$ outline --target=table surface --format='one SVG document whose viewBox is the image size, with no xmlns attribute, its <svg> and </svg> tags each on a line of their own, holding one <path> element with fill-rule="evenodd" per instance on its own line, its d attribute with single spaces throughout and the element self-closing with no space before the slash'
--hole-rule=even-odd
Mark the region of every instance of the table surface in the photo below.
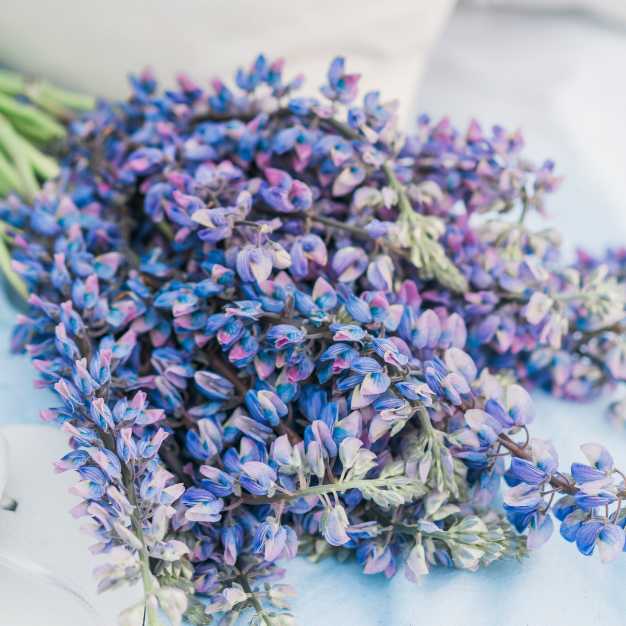
<svg viewBox="0 0 626 626">
<path fill-rule="evenodd" d="M 625 195 L 626 131 L 622 116 L 626 106 L 626 89 L 620 77 L 626 50 L 626 34 L 574 17 L 539 17 L 463 10 L 455 15 L 431 59 L 422 87 L 419 108 L 436 116 L 447 112 L 460 124 L 473 115 L 486 122 L 523 127 L 532 156 L 552 156 L 567 177 L 561 191 L 549 203 L 551 222 L 563 231 L 566 240 L 598 250 L 608 243 L 624 243 L 626 227 L 623 199 Z M 596 557 L 583 558 L 574 547 L 556 537 L 525 563 L 500 562 L 475 574 L 437 570 L 417 588 L 399 575 L 392 581 L 361 575 L 356 566 L 328 561 L 313 565 L 300 558 L 288 565 L 288 580 L 301 590 L 294 609 L 300 624 L 307 626 L 330 623 L 358 626 L 402 626 L 462 624 L 466 626 L 533 626 L 555 624 L 616 626 L 625 622 L 626 596 L 622 590 L 622 576 L 626 578 L 626 557 L 604 567 Z M 65 452 L 63 434 L 43 426 L 36 426 L 38 411 L 50 403 L 51 394 L 32 391 L 33 372 L 25 358 L 9 356 L 5 349 L 14 313 L 7 303 L 0 299 L 0 424 L 11 444 L 11 492 L 21 500 L 15 515 L 0 514 L 0 553 L 32 560 L 79 587 L 96 608 L 104 625 L 113 625 L 117 611 L 136 594 L 133 590 L 96 597 L 90 575 L 94 562 L 85 549 L 89 542 L 66 512 L 75 500 L 65 492 L 73 477 L 51 475 L 50 462 Z M 578 445 L 588 441 L 606 441 L 617 459 L 626 459 L 626 431 L 615 431 L 602 417 L 608 399 L 577 406 L 539 395 L 534 435 L 552 438 L 565 466 L 579 456 Z M 0 603 L 4 622 L 13 626 L 88 626 L 90 619 L 71 597 L 38 583 L 36 577 L 6 573 L 0 560 Z"/>
</svg>

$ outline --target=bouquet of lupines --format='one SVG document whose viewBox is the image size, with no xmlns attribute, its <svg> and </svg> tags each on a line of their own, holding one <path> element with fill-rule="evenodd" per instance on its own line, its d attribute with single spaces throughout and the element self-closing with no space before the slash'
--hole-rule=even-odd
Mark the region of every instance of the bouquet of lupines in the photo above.
<svg viewBox="0 0 626 626">
<path fill-rule="evenodd" d="M 122 624 L 205 623 L 233 624 L 245 613 L 253 623 L 278 626 L 296 623 L 287 606 L 292 590 L 279 582 L 282 562 L 297 555 L 355 557 L 366 574 L 394 575 L 399 569 L 415 582 L 437 566 L 474 570 L 503 557 L 521 557 L 547 540 L 555 527 L 586 556 L 597 550 L 604 561 L 623 552 L 626 480 L 602 445 L 583 444 L 584 461 L 562 469 L 553 445 L 528 433 L 535 413 L 525 385 L 538 384 L 566 397 L 585 398 L 625 377 L 623 254 L 612 252 L 605 265 L 583 253 L 572 267 L 560 261 L 555 233 L 528 231 L 523 222 L 529 211 L 542 211 L 543 196 L 558 185 L 550 162 L 536 169 L 519 155 L 522 138 L 498 128 L 486 136 L 475 123 L 464 134 L 421 117 L 416 135 L 406 137 L 397 129 L 395 108 L 372 92 L 356 105 L 358 75 L 346 74 L 342 58 L 332 62 L 321 100 L 292 95 L 303 79 L 283 80 L 281 63 L 258 58 L 250 70 L 237 73 L 237 91 L 216 80 L 209 94 L 183 75 L 176 91 L 159 92 L 149 72 L 132 79 L 133 93 L 126 103 L 106 103 L 72 125 L 61 175 L 29 205 L 14 196 L 0 206 L 0 217 L 13 225 L 14 266 L 31 290 L 29 315 L 20 317 L 13 348 L 27 350 L 40 376 L 39 385 L 54 388 L 62 402 L 42 415 L 70 435 L 71 451 L 56 464 L 59 471 L 75 470 L 81 478 L 72 491 L 83 499 L 72 514 L 86 518 L 96 541 L 92 550 L 110 557 L 97 571 L 101 590 L 141 580 L 145 599 L 121 615 Z"/>
</svg>

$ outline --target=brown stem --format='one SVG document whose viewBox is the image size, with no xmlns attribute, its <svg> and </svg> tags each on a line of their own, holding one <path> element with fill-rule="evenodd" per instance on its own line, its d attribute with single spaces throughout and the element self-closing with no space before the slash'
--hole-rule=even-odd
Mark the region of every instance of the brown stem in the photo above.
<svg viewBox="0 0 626 626">
<path fill-rule="evenodd" d="M 170 437 L 164 441 L 159 450 L 159 455 L 169 470 L 173 472 L 186 487 L 189 487 L 193 485 L 193 481 L 189 475 L 185 473 L 180 457 L 180 448 L 170 435 Z"/>
<path fill-rule="evenodd" d="M 499 434 L 499 442 L 515 456 L 532 462 L 532 456 L 528 449 L 520 446 L 505 434 Z M 552 476 L 550 483 L 553 487 L 563 493 L 573 495 L 579 491 L 574 485 L 565 479 L 559 476 Z"/>
<path fill-rule="evenodd" d="M 242 571 L 238 577 L 238 578 L 238 579 L 243 589 L 248 596 L 251 603 L 258 616 L 262 618 L 266 626 L 272 626 L 272 620 L 261 604 L 249 583 L 247 576 Z"/>
<path fill-rule="evenodd" d="M 223 360 L 218 352 L 214 351 L 209 354 L 210 360 L 210 365 L 215 371 L 229 380 L 234 386 L 240 396 L 244 396 L 249 389 L 245 382 L 240 379 L 236 370 L 231 364 Z"/>
<path fill-rule="evenodd" d="M 291 445 L 295 445 L 302 441 L 302 437 L 291 428 L 286 422 L 280 422 L 276 427 L 276 429 L 281 435 L 286 434 Z"/>
<path fill-rule="evenodd" d="M 258 204 L 254 206 L 254 211 L 265 214 L 282 217 L 284 219 L 291 219 L 310 220 L 338 230 L 341 230 L 349 233 L 355 237 L 365 241 L 370 241 L 381 244 L 379 240 L 373 238 L 365 229 L 358 226 L 312 212 L 299 212 L 283 213 L 266 206 L 259 206 Z M 384 248 L 390 252 L 410 262 L 410 255 L 402 248 L 387 241 L 384 244 Z"/>
<path fill-rule="evenodd" d="M 346 139 L 354 141 L 363 141 L 365 138 L 358 131 L 343 123 L 333 118 L 323 118 L 313 113 L 308 113 L 304 115 L 297 115 L 285 107 L 278 109 L 270 114 L 271 118 L 282 118 L 291 116 L 311 120 L 317 120 L 319 124 L 329 126 Z M 205 121 L 209 121 L 224 122 L 237 119 L 243 122 L 249 122 L 257 116 L 260 112 L 234 113 L 217 113 L 208 111 L 197 115 L 192 118 L 193 124 Z"/>
</svg>

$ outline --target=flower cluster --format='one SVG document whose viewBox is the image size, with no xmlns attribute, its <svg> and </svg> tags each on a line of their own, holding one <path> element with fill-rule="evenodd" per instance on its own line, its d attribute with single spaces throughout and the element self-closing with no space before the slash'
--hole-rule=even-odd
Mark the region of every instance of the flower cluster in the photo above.
<svg viewBox="0 0 626 626">
<path fill-rule="evenodd" d="M 284 626 L 295 623 L 287 604 L 293 590 L 279 582 L 281 562 L 298 554 L 353 556 L 366 574 L 394 575 L 399 569 L 416 581 L 437 565 L 472 570 L 504 557 L 520 557 L 546 540 L 556 516 L 563 536 L 589 555 L 596 544 L 603 559 L 613 558 L 624 547 L 624 479 L 603 447 L 588 444 L 582 448 L 590 463 L 561 473 L 553 446 L 527 433 L 535 412 L 527 390 L 513 379 L 543 384 L 568 397 L 584 397 L 620 376 L 621 352 L 597 365 L 598 354 L 618 348 L 624 305 L 618 269 L 581 257 L 576 267 L 559 266 L 556 238 L 549 232 L 529 233 L 522 223 L 527 210 L 542 210 L 544 193 L 557 185 L 551 162 L 535 169 L 520 156 L 521 137 L 498 128 L 488 137 L 473 123 L 464 137 L 444 122 L 434 126 L 421 117 L 417 134 L 406 138 L 397 128 L 395 107 L 372 92 L 356 103 L 357 75 L 346 73 L 343 59 L 332 62 L 322 100 L 293 96 L 302 78 L 284 81 L 281 62 L 270 63 L 262 56 L 236 76 L 238 91 L 214 80 L 210 94 L 183 76 L 176 91 L 159 93 L 151 73 L 132 79 L 133 95 L 123 103 L 102 102 L 94 112 L 72 124 L 62 175 L 28 206 L 14 196 L 0 207 L 0 216 L 16 230 L 13 244 L 14 266 L 30 289 L 29 314 L 21 316 L 13 337 L 15 349 L 26 349 L 39 373 L 39 385 L 54 388 L 62 404 L 43 415 L 69 432 L 72 449 L 57 465 L 78 472 L 76 516 L 85 516 L 96 541 L 94 551 L 110 554 L 110 564 L 97 570 L 101 589 L 141 578 L 145 600 L 122 615 L 122 624 L 160 624 L 160 611 L 173 622 L 208 623 L 216 613 L 229 625 L 248 612 L 253 624 Z M 522 220 L 512 223 L 489 221 L 484 215 L 514 212 L 522 202 Z M 499 505 L 502 481 L 509 485 Z"/>
</svg>

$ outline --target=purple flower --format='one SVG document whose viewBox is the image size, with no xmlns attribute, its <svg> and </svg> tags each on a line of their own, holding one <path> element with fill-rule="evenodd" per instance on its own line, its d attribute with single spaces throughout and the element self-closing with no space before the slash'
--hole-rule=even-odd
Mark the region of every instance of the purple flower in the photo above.
<svg viewBox="0 0 626 626">
<path fill-rule="evenodd" d="M 256 391 L 250 390 L 246 392 L 244 400 L 246 406 L 250 412 L 250 414 L 254 419 L 270 426 L 277 426 L 281 418 L 287 414 L 287 407 L 284 403 L 273 391 L 267 390 L 262 390 Z"/>
<path fill-rule="evenodd" d="M 254 552 L 262 552 L 266 561 L 272 562 L 282 558 L 289 559 L 294 558 L 296 554 L 298 541 L 295 532 L 291 527 L 279 525 L 275 519 L 270 518 L 257 527 L 253 548 Z"/>
<path fill-rule="evenodd" d="M 212 372 L 199 370 L 194 373 L 193 378 L 198 388 L 202 394 L 211 400 L 226 400 L 234 393 L 234 385 L 229 381 L 223 377 Z"/>
<path fill-rule="evenodd" d="M 220 520 L 223 507 L 223 500 L 216 498 L 211 492 L 198 488 L 192 487 L 187 489 L 182 497 L 181 502 L 187 509 L 185 512 L 185 517 L 189 522 L 214 523 Z"/>
<path fill-rule="evenodd" d="M 520 483 L 507 491 L 503 499 L 506 512 L 509 519 L 518 532 L 523 532 L 529 525 L 538 511 L 543 502 L 540 492 L 535 484 Z"/>
<path fill-rule="evenodd" d="M 513 486 L 521 483 L 525 483 L 531 485 L 537 485 L 545 483 L 558 468 L 558 455 L 549 441 L 534 439 L 530 443 L 530 448 L 532 457 L 532 461 L 519 458 L 512 458 L 509 469 L 505 475 L 508 484 Z"/>
<path fill-rule="evenodd" d="M 365 338 L 365 331 L 360 327 L 356 325 L 346 324 L 332 324 L 330 330 L 334 333 L 333 338 L 336 341 L 360 341 Z"/>
<path fill-rule="evenodd" d="M 297 211 L 304 211 L 310 208 L 312 203 L 313 197 L 311 189 L 304 183 L 297 179 L 293 179 L 287 172 L 272 168 L 267 168 L 265 174 L 269 185 L 262 188 L 262 197 L 267 204 L 274 209 L 282 213 L 287 213 Z"/>
<path fill-rule="evenodd" d="M 271 273 L 273 264 L 271 255 L 265 250 L 261 248 L 252 246 L 245 246 L 237 255 L 236 265 L 238 274 L 244 281 L 251 282 L 255 281 L 260 282 L 268 279 Z"/>
<path fill-rule="evenodd" d="M 534 409 L 532 401 L 527 391 L 519 385 L 514 384 L 507 388 L 504 402 L 500 399 L 490 399 L 485 405 L 485 410 L 501 423 L 503 427 L 508 428 L 524 425 L 531 422 L 534 418 Z"/>
<path fill-rule="evenodd" d="M 241 466 L 240 482 L 243 489 L 254 495 L 271 495 L 275 487 L 276 473 L 271 467 L 263 463 L 256 461 L 248 461 Z"/>
<path fill-rule="evenodd" d="M 364 251 L 360 248 L 349 246 L 337 251 L 333 257 L 331 265 L 337 276 L 339 282 L 352 282 L 362 275 L 368 265 L 368 261 L 367 256 Z"/>
<path fill-rule="evenodd" d="M 346 531 L 349 527 L 349 521 L 345 510 L 342 505 L 337 505 L 332 508 L 324 510 L 320 522 L 320 529 L 326 541 L 333 546 L 341 546 L 349 542 L 350 538 Z"/>
<path fill-rule="evenodd" d="M 360 75 L 356 74 L 345 74 L 345 61 L 342 57 L 338 57 L 333 60 L 327 75 L 328 84 L 321 88 L 322 93 L 331 100 L 336 100 L 347 105 L 354 100 L 357 94 L 357 88 Z"/>
</svg>

